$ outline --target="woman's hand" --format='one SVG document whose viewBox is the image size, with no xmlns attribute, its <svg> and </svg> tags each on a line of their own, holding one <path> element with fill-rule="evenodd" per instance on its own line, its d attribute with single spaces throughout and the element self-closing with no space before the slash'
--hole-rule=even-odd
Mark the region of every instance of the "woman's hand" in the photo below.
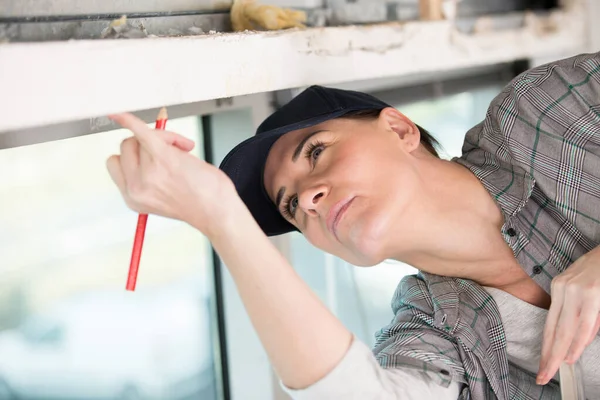
<svg viewBox="0 0 600 400">
<path fill-rule="evenodd" d="M 118 114 L 110 118 L 133 132 L 134 136 L 123 141 L 121 145 L 121 154 L 111 156 L 107 161 L 107 167 L 112 179 L 119 189 L 128 207 L 140 213 L 153 214 L 184 221 L 194 226 L 210 238 L 228 219 L 229 204 L 241 202 L 230 179 L 219 169 L 190 154 L 194 144 L 191 140 L 172 132 L 151 129 L 141 120 L 130 114 Z"/>
<path fill-rule="evenodd" d="M 566 270 L 552 281 L 551 290 L 552 302 L 548 315 L 544 332 L 539 374 L 537 380 L 537 384 L 545 384 L 554 377 L 562 362 L 575 363 L 579 358 L 584 350 L 595 338 L 600 327 L 600 246 L 581 257 Z"/>
<path fill-rule="evenodd" d="M 137 212 L 156 214 L 185 221 L 203 232 L 209 239 L 231 273 L 247 311 L 275 368 L 286 386 L 294 388 L 306 387 L 320 380 L 338 364 L 350 346 L 352 335 L 325 307 L 264 234 L 238 195 L 232 182 L 221 170 L 189 154 L 193 146 L 192 142 L 174 133 L 153 130 L 142 121 L 128 113 L 111 117 L 117 122 L 134 133 L 134 137 L 123 141 L 120 155 L 109 157 L 107 164 L 111 177 L 119 188 L 128 206 Z"/>
</svg>

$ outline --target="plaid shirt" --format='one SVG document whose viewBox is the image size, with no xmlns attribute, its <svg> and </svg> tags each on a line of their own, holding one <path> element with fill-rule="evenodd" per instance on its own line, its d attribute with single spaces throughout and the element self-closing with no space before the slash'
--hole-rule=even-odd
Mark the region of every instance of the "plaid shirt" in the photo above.
<svg viewBox="0 0 600 400">
<path fill-rule="evenodd" d="M 551 281 L 578 258 L 600 244 L 600 53 L 583 55 L 537 67 L 518 76 L 492 102 L 483 121 L 467 133 L 463 149 L 463 156 L 454 160 L 470 169 L 480 180 L 501 207 L 505 222 L 501 231 L 523 269 L 549 294 Z M 444 277 L 422 273 L 402 279 L 392 302 L 395 319 L 378 333 L 374 353 L 384 368 L 402 367 L 417 368 L 444 386 L 455 380 L 466 384 L 460 399 L 560 399 L 559 389 L 554 381 L 544 387 L 535 385 L 535 376 L 509 363 L 507 359 L 506 343 L 501 316 L 493 299 L 482 287 L 470 280 Z"/>
</svg>

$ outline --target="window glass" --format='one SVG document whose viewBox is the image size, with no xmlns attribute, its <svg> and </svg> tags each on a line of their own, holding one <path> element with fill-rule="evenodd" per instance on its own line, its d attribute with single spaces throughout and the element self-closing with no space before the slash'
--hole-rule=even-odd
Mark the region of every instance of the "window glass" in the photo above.
<svg viewBox="0 0 600 400">
<path fill-rule="evenodd" d="M 466 132 L 484 119 L 488 106 L 495 96 L 499 94 L 503 86 L 498 84 L 460 93 L 412 103 L 396 104 L 396 107 L 413 120 L 431 133 L 440 143 L 443 149 L 441 156 L 445 158 L 457 157 L 462 154 L 461 150 Z"/>
<path fill-rule="evenodd" d="M 211 247 L 202 235 L 184 223 L 153 216 L 149 217 L 136 292 L 126 292 L 125 287 L 137 217 L 124 203 L 106 171 L 105 160 L 111 154 L 119 152 L 120 141 L 131 134 L 127 130 L 117 130 L 109 132 L 0 151 L 0 399 L 24 398 L 93 399 L 182 399 L 189 398 L 216 399 L 213 316 L 209 305 L 213 291 L 209 264 Z M 203 155 L 198 118 L 192 117 L 169 121 L 168 128 L 189 137 L 199 144 L 193 153 Z"/>
<path fill-rule="evenodd" d="M 276 384 L 267 355 L 252 325 L 232 277 L 225 265 L 221 263 L 223 278 L 223 288 L 224 294 L 226 337 L 228 355 L 229 383 L 232 399 L 273 399 Z M 255 127 L 250 107 L 240 109 L 216 113 L 211 116 L 211 127 L 213 131 L 213 143 L 215 163 L 218 166 L 231 149 L 244 140 L 254 135 Z"/>
</svg>

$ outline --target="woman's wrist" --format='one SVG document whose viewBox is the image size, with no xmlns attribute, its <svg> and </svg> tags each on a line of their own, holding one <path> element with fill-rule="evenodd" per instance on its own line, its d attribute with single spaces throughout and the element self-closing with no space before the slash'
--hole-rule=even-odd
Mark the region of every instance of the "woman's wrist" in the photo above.
<svg viewBox="0 0 600 400">
<path fill-rule="evenodd" d="M 243 228 L 243 225 L 253 221 L 249 211 L 236 192 L 234 195 L 230 196 L 220 202 L 218 207 L 201 213 L 193 213 L 186 222 L 206 235 L 213 244 L 227 238 L 233 237 L 238 230 Z"/>
</svg>

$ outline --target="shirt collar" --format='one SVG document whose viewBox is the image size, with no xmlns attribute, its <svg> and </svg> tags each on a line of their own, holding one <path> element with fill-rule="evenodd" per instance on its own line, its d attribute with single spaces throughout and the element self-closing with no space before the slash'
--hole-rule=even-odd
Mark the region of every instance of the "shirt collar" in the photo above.
<svg viewBox="0 0 600 400">
<path fill-rule="evenodd" d="M 535 180 L 527 171 L 520 167 L 499 159 L 493 155 L 481 149 L 477 149 L 464 154 L 460 157 L 454 158 L 451 160 L 466 167 L 478 178 L 494 199 L 499 204 L 505 219 L 515 216 L 524 206 L 531 196 L 535 184 Z"/>
</svg>

